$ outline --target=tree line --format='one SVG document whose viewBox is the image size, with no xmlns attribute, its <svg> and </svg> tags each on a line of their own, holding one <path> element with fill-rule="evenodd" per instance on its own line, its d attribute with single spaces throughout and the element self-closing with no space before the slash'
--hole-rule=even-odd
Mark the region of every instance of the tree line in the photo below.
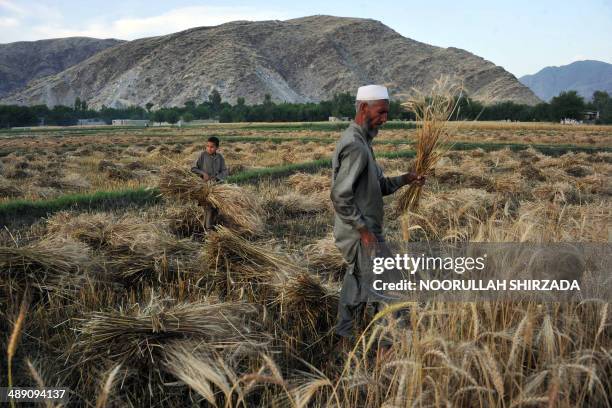
<svg viewBox="0 0 612 408">
<path fill-rule="evenodd" d="M 0 105 L 0 128 L 45 125 L 55 125 L 62 126 L 75 125 L 79 119 L 96 118 L 110 124 L 113 119 L 148 119 L 154 122 L 165 122 L 174 124 L 181 120 L 185 122 L 204 119 L 217 119 L 221 122 L 296 122 L 327 121 L 330 116 L 341 117 L 353 117 L 355 109 L 355 97 L 349 93 L 335 94 L 332 99 L 315 103 L 274 103 L 268 93 L 260 104 L 247 105 L 244 98 L 239 97 L 234 105 L 223 101 L 218 91 L 213 90 L 207 100 L 201 102 L 189 101 L 181 107 L 161 108 L 153 111 L 153 103 L 147 103 L 145 107 L 135 106 L 124 108 L 112 108 L 104 106 L 98 110 L 90 109 L 86 102 L 77 98 L 73 106 L 64 106 L 60 105 L 50 108 L 44 105 L 27 106 L 7 105 Z M 532 121 L 545 122 L 558 121 L 565 118 L 581 120 L 585 111 L 599 111 L 600 117 L 596 123 L 612 123 L 612 98 L 607 92 L 596 91 L 588 102 L 574 91 L 561 92 L 549 102 L 543 102 L 533 106 L 511 102 L 503 102 L 491 105 L 485 105 L 468 97 L 463 97 L 457 101 L 457 109 L 452 120 L 491 120 Z M 404 109 L 400 101 L 392 100 L 390 104 L 389 120 L 413 120 L 414 115 Z"/>
</svg>

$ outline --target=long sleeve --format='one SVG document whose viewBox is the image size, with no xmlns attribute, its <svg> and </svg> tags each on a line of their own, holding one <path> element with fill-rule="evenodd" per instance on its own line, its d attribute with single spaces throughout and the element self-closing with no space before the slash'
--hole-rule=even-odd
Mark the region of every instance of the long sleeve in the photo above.
<svg viewBox="0 0 612 408">
<path fill-rule="evenodd" d="M 220 162 L 220 168 L 218 173 L 216 177 L 219 181 L 223 181 L 227 178 L 228 174 L 228 170 L 226 166 L 225 161 L 223 156 L 219 156 Z"/>
<path fill-rule="evenodd" d="M 192 172 L 201 175 L 207 174 L 202 170 L 203 164 L 203 153 L 201 153 L 195 161 L 193 166 L 191 169 Z"/>
<path fill-rule="evenodd" d="M 383 177 L 379 180 L 383 196 L 389 195 L 393 193 L 406 184 L 404 180 L 404 176 L 388 177 Z"/>
<path fill-rule="evenodd" d="M 345 147 L 343 151 L 339 154 L 340 160 L 339 167 L 332 184 L 330 197 L 337 215 L 345 222 L 358 229 L 366 226 L 365 220 L 355 202 L 354 195 L 354 189 L 358 179 L 366 167 L 368 162 L 368 155 L 357 144 L 352 144 Z"/>
<path fill-rule="evenodd" d="M 392 177 L 385 177 L 383 171 L 377 163 L 377 171 L 381 192 L 383 196 L 389 195 L 393 193 L 406 184 L 405 179 L 403 175 Z"/>
</svg>

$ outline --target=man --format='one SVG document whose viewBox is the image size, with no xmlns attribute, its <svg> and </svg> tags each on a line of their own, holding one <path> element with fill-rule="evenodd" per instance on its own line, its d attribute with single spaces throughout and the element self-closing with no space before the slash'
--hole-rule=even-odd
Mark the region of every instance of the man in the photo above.
<svg viewBox="0 0 612 408">
<path fill-rule="evenodd" d="M 401 187 L 414 182 L 422 185 L 426 179 L 411 172 L 397 177 L 384 177 L 382 170 L 376 162 L 372 147 L 372 139 L 377 135 L 379 127 L 386 123 L 389 107 L 389 99 L 386 87 L 378 85 L 369 85 L 358 88 L 356 106 L 356 115 L 337 143 L 332 160 L 333 173 L 332 178 L 331 198 L 335 211 L 334 235 L 336 244 L 349 266 L 345 275 L 340 295 L 336 333 L 345 338 L 352 338 L 353 319 L 362 314 L 372 291 L 373 274 L 370 259 L 374 252 L 382 248 L 387 250 L 383 235 L 383 196 L 391 194 Z"/>
<path fill-rule="evenodd" d="M 207 142 L 206 151 L 203 151 L 195 162 L 191 170 L 195 173 L 200 175 L 205 181 L 224 181 L 228 174 L 223 156 L 217 152 L 220 142 L 218 138 L 214 136 L 209 137 Z"/>
<path fill-rule="evenodd" d="M 227 177 L 228 173 L 223 156 L 217 152 L 220 142 L 218 138 L 214 136 L 208 138 L 206 149 L 207 150 L 202 152 L 192 167 L 191 171 L 201 176 L 204 181 L 223 182 Z M 209 231 L 215 224 L 217 216 L 217 209 L 211 207 L 206 210 L 206 218 L 204 224 L 204 228 Z"/>
</svg>

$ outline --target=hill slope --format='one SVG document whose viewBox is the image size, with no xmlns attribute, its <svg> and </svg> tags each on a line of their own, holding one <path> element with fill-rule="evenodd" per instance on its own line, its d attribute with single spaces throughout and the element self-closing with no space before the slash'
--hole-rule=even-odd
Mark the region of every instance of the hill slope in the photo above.
<svg viewBox="0 0 612 408">
<path fill-rule="evenodd" d="M 100 39 L 81 37 L 67 38 L 0 44 L 0 98 L 22 88 L 31 80 L 58 73 L 90 57 L 100 51 L 118 44 L 124 41 L 112 39 Z"/>
<path fill-rule="evenodd" d="M 355 91 L 358 86 L 367 83 L 386 83 L 395 96 L 412 88 L 427 88 L 442 74 L 455 75 L 463 80 L 470 95 L 480 100 L 493 101 L 509 100 L 533 104 L 539 102 L 534 94 L 504 69 L 466 51 L 454 48 L 438 48 L 406 38 L 379 22 L 373 20 L 324 16 L 312 16 L 287 21 L 233 22 L 213 27 L 200 27 L 169 35 L 131 41 L 103 51 L 93 57 L 58 74 L 35 82 L 22 91 L 0 102 L 27 104 L 70 105 L 77 96 L 88 101 L 91 107 L 141 105 L 151 102 L 157 107 L 181 105 L 188 100 L 204 101 L 213 89 L 217 89 L 225 100 L 232 102 L 242 95 L 248 103 L 260 103 L 268 92 L 275 101 L 301 102 L 328 99 L 338 92 Z"/>
<path fill-rule="evenodd" d="M 549 100 L 563 91 L 574 90 L 587 99 L 591 98 L 594 91 L 598 90 L 607 91 L 612 94 L 612 64 L 599 61 L 589 60 L 577 61 L 567 65 L 558 67 L 547 67 L 532 75 L 526 75 L 520 78 L 520 81 L 531 89 L 538 97 L 544 100 Z"/>
</svg>

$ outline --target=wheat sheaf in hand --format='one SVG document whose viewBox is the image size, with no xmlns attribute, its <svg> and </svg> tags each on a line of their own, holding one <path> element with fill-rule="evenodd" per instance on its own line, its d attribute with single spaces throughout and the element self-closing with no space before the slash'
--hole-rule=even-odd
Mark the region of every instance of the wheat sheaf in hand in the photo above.
<svg viewBox="0 0 612 408">
<path fill-rule="evenodd" d="M 412 98 L 402 105 L 414 113 L 417 123 L 415 148 L 416 152 L 415 162 L 413 171 L 419 176 L 428 175 L 442 156 L 450 149 L 451 130 L 448 123 L 457 112 L 463 91 L 463 86 L 453 81 L 448 77 L 443 77 L 437 80 L 429 93 L 425 93 L 415 90 Z M 402 191 L 396 201 L 396 207 L 402 218 L 402 227 L 404 239 L 409 239 L 407 214 L 417 209 L 423 186 L 412 184 Z"/>
</svg>

